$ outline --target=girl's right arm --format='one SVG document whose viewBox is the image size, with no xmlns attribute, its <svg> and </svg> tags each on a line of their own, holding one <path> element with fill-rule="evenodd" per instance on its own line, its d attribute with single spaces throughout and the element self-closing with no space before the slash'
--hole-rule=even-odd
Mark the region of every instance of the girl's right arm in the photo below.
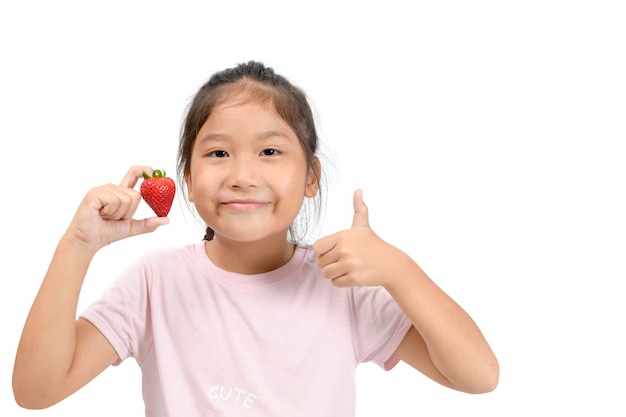
<svg viewBox="0 0 626 417">
<path fill-rule="evenodd" d="M 83 386 L 105 369 L 117 359 L 116 352 L 102 334 L 85 319 L 76 319 L 79 294 L 90 263 L 99 249 L 115 241 L 140 234 L 152 232 L 160 226 L 168 223 L 168 219 L 155 217 L 136 221 L 132 218 L 142 197 L 133 188 L 144 171 L 151 173 L 151 167 L 133 167 L 128 172 L 119 186 L 109 184 L 90 190 L 81 203 L 69 227 L 59 242 L 47 272 L 26 321 L 16 355 L 13 376 L 13 390 L 16 401 L 22 407 L 36 409 L 49 407 L 65 398 Z"/>
</svg>

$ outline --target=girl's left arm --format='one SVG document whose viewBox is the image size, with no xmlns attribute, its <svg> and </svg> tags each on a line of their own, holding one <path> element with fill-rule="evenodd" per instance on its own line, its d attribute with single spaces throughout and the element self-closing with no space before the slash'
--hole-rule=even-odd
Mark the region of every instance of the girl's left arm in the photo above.
<svg viewBox="0 0 626 417">
<path fill-rule="evenodd" d="M 352 228 L 318 240 L 313 247 L 318 256 L 318 263 L 325 277 L 333 280 L 333 284 L 340 286 L 384 286 L 410 320 L 413 325 L 396 351 L 395 356 L 441 384 L 457 390 L 472 393 L 482 393 L 494 390 L 499 380 L 499 363 L 479 328 L 469 315 L 450 297 L 431 280 L 418 265 L 404 252 L 380 239 L 369 226 L 367 207 L 362 199 L 362 192 L 358 189 L 354 196 L 354 207 L 355 211 Z"/>
<path fill-rule="evenodd" d="M 395 276 L 390 278 L 384 286 L 411 321 L 413 325 L 396 351 L 395 356 L 442 384 L 454 389 L 470 393 L 483 393 L 492 391 L 496 388 L 499 377 L 499 365 L 497 359 L 479 328 L 469 315 L 428 277 L 414 261 L 396 248 L 390 247 L 386 261 L 394 262 L 397 271 Z"/>
</svg>

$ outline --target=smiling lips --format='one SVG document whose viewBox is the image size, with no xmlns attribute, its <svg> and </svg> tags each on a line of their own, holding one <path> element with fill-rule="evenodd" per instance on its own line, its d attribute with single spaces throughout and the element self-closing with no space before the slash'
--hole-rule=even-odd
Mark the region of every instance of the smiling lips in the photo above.
<svg viewBox="0 0 626 417">
<path fill-rule="evenodd" d="M 262 201 L 250 200 L 234 200 L 232 201 L 228 201 L 221 204 L 230 209 L 241 211 L 248 211 L 253 210 L 264 207 L 270 203 Z"/>
</svg>

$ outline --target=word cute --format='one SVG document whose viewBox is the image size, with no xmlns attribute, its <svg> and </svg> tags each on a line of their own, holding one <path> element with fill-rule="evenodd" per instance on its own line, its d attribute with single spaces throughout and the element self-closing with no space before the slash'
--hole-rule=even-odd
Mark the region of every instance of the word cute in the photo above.
<svg viewBox="0 0 626 417">
<path fill-rule="evenodd" d="M 257 396 L 244 390 L 237 388 L 216 385 L 210 388 L 208 394 L 209 398 L 212 400 L 231 401 L 240 404 L 246 408 L 252 408 L 257 397 Z"/>
</svg>

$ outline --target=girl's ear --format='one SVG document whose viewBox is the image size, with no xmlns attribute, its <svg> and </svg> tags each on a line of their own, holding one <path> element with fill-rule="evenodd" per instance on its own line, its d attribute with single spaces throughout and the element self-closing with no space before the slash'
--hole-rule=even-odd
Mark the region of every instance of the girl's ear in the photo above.
<svg viewBox="0 0 626 417">
<path fill-rule="evenodd" d="M 311 198 L 316 196 L 318 192 L 319 188 L 319 180 L 321 177 L 321 165 L 319 159 L 316 157 L 314 157 L 312 167 L 309 168 L 309 170 L 305 190 L 305 196 Z"/>
<path fill-rule="evenodd" d="M 187 188 L 187 195 L 189 202 L 193 203 L 193 197 L 191 184 L 191 180 L 190 173 L 186 173 L 184 174 L 184 178 Z"/>
</svg>

